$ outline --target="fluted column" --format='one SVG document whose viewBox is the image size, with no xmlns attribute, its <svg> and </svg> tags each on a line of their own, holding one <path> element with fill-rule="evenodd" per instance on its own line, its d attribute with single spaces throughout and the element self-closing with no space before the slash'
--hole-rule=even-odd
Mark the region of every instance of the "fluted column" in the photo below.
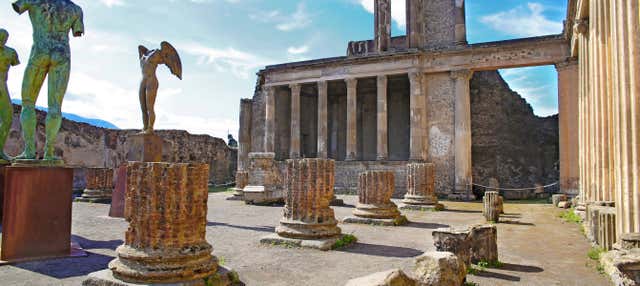
<svg viewBox="0 0 640 286">
<path fill-rule="evenodd" d="M 324 159 L 328 158 L 328 81 L 319 81 L 318 84 L 318 125 L 317 130 L 318 134 L 317 139 L 317 147 L 318 157 Z"/>
<path fill-rule="evenodd" d="M 427 144 L 427 128 L 426 101 L 426 97 L 424 85 L 424 73 L 417 71 L 409 72 L 410 90 L 410 160 L 419 162 L 427 160 L 427 154 L 426 150 Z"/>
<path fill-rule="evenodd" d="M 202 279 L 216 273 L 218 265 L 216 259 L 211 255 L 212 247 L 206 240 L 208 182 L 209 168 L 207 164 L 183 164 L 128 162 L 127 167 L 127 190 L 125 200 L 125 217 L 129 224 L 124 244 L 116 249 L 117 258 L 108 264 L 116 278 L 127 282 L 138 283 L 174 283 Z"/>
<path fill-rule="evenodd" d="M 387 89 L 388 79 L 386 75 L 382 75 L 377 77 L 377 160 L 383 161 L 388 159 L 388 120 Z"/>
<path fill-rule="evenodd" d="M 300 158 L 301 153 L 300 134 L 300 102 L 301 84 L 290 84 L 291 94 L 291 121 L 290 152 L 289 157 L 293 159 Z"/>
<path fill-rule="evenodd" d="M 264 148 L 264 152 L 275 152 L 275 135 L 276 131 L 275 118 L 276 113 L 275 106 L 275 87 L 265 87 L 265 127 Z"/>
<path fill-rule="evenodd" d="M 576 60 L 570 60 L 566 62 L 556 64 L 556 68 L 558 75 L 559 120 L 560 146 L 560 191 L 566 194 L 577 194 L 579 187 L 578 153 L 579 155 L 578 144 L 578 122 L 579 118 L 578 103 L 578 88 L 579 83 L 578 64 Z"/>
<path fill-rule="evenodd" d="M 368 171 L 359 175 L 358 188 L 359 201 L 353 214 L 358 217 L 377 219 L 397 219 L 400 215 L 397 205 L 391 201 L 395 188 L 395 176 L 393 172 L 389 171 Z"/>
<path fill-rule="evenodd" d="M 411 205 L 434 205 L 438 203 L 438 200 L 435 193 L 435 165 L 430 163 L 411 163 L 407 165 L 407 192 L 404 197 L 403 203 Z"/>
<path fill-rule="evenodd" d="M 391 46 L 391 0 L 375 0 L 374 7 L 375 29 L 375 46 L 377 52 L 383 52 L 388 51 Z"/>
<path fill-rule="evenodd" d="M 578 146 L 579 152 L 579 158 L 580 184 L 580 203 L 583 204 L 590 201 L 590 190 L 588 166 L 589 160 L 588 152 L 589 144 L 588 120 L 589 116 L 588 107 L 588 95 L 589 85 L 588 74 L 589 60 L 587 48 L 588 46 L 588 19 L 576 20 L 574 27 L 574 32 L 577 36 L 578 44 L 579 86 L 578 84 L 579 100 L 579 127 L 578 132 L 580 141 Z"/>
<path fill-rule="evenodd" d="M 85 171 L 86 186 L 79 201 L 96 202 L 107 202 L 111 200 L 112 194 L 114 187 L 114 173 L 113 169 L 107 168 L 87 168 Z"/>
<path fill-rule="evenodd" d="M 472 180 L 471 135 L 471 121 L 470 98 L 470 90 L 469 83 L 473 72 L 469 70 L 451 71 L 451 76 L 454 81 L 455 111 L 455 137 L 454 141 L 455 149 L 455 191 L 466 193 L 470 196 Z"/>
<path fill-rule="evenodd" d="M 502 208 L 498 192 L 494 191 L 488 191 L 484 193 L 483 203 L 484 207 L 483 210 L 483 214 L 485 218 L 488 222 L 495 222 L 495 223 L 499 222 L 500 213 Z"/>
<path fill-rule="evenodd" d="M 346 161 L 353 161 L 357 159 L 357 86 L 358 80 L 355 78 L 349 78 L 345 80 L 347 87 L 347 132 L 346 155 Z"/>
</svg>

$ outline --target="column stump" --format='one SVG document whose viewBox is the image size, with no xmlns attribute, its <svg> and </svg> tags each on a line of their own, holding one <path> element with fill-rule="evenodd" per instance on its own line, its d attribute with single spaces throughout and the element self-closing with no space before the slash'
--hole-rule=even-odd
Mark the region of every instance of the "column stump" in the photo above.
<svg viewBox="0 0 640 286">
<path fill-rule="evenodd" d="M 444 209 L 444 205 L 438 203 L 438 199 L 435 193 L 435 165 L 428 163 L 412 163 L 407 165 L 407 192 L 404 197 L 403 203 L 400 207 L 401 210 L 407 210 L 430 211 L 434 210 L 439 211 Z"/>
<path fill-rule="evenodd" d="M 355 223 L 379 225 L 390 226 L 402 225 L 408 222 L 406 218 L 400 212 L 396 204 L 390 201 L 395 189 L 395 180 L 394 173 L 389 171 L 369 171 L 359 174 L 358 190 L 359 200 L 353 213 L 353 216 L 347 217 L 343 220 L 343 223 Z"/>
<path fill-rule="evenodd" d="M 287 167 L 285 182 L 285 205 L 283 211 L 283 217 L 280 221 L 280 225 L 276 227 L 276 233 L 262 238 L 260 242 L 264 244 L 279 244 L 318 249 L 325 251 L 330 250 L 335 243 L 342 235 L 333 210 L 329 206 L 330 202 L 333 197 L 333 190 L 335 170 L 334 160 L 325 159 L 294 159 L 286 161 Z"/>
<path fill-rule="evenodd" d="M 114 188 L 114 170 L 107 168 L 89 168 L 85 170 L 86 187 L 81 197 L 76 198 L 75 200 L 80 202 L 99 203 L 111 203 L 112 195 Z"/>
<path fill-rule="evenodd" d="M 213 248 L 206 240 L 208 187 L 209 165 L 203 164 L 127 162 L 127 191 L 125 195 L 125 218 L 129 223 L 129 227 L 125 234 L 125 243 L 116 249 L 117 258 L 111 261 L 108 266 L 109 270 L 93 273 L 84 281 L 83 285 L 129 285 L 128 283 L 150 284 L 173 283 L 180 285 L 233 285 L 237 279 L 237 275 L 226 269 L 222 269 L 217 260 L 211 253 Z"/>
<path fill-rule="evenodd" d="M 245 171 L 237 171 L 236 174 L 236 184 L 234 188 L 233 187 L 234 192 L 232 196 L 227 198 L 227 200 L 243 200 L 244 198 L 244 193 L 243 189 L 248 185 L 249 175 L 249 173 Z"/>
<path fill-rule="evenodd" d="M 483 200 L 484 206 L 483 210 L 483 214 L 487 222 L 495 222 L 495 223 L 499 222 L 500 213 L 503 208 L 501 204 L 499 193 L 494 191 L 485 192 Z"/>
</svg>

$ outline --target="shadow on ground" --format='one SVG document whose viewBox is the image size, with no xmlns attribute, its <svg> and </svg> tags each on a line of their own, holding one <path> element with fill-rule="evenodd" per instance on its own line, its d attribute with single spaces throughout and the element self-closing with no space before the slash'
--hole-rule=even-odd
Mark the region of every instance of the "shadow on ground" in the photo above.
<svg viewBox="0 0 640 286">
<path fill-rule="evenodd" d="M 106 241 L 92 240 L 76 235 L 72 235 L 71 240 L 78 243 L 84 249 L 108 249 L 115 250 L 119 246 L 125 242 L 122 240 L 114 240 Z"/>
<path fill-rule="evenodd" d="M 377 245 L 375 244 L 361 243 L 358 242 L 346 248 L 337 251 L 343 252 L 352 253 L 375 256 L 388 257 L 406 258 L 415 257 L 423 254 L 423 251 L 411 248 L 391 246 L 385 245 Z"/>
<path fill-rule="evenodd" d="M 405 226 L 408 227 L 418 228 L 425 229 L 433 229 L 444 228 L 448 228 L 451 226 L 450 225 L 435 223 L 430 223 L 414 222 L 410 222 Z"/>
<path fill-rule="evenodd" d="M 262 227 L 246 226 L 236 225 L 224 223 L 212 222 L 207 222 L 207 226 L 214 226 L 227 227 L 246 230 L 255 231 L 260 232 L 275 233 L 275 227 L 271 226 L 260 226 Z"/>
<path fill-rule="evenodd" d="M 58 279 L 64 279 L 74 277 L 85 276 L 93 272 L 103 270 L 107 268 L 109 262 L 114 259 L 114 257 L 95 253 L 87 252 L 88 256 L 87 257 L 55 259 L 43 261 L 37 261 L 14 264 L 13 266 L 25 270 L 34 272 Z"/>
<path fill-rule="evenodd" d="M 482 213 L 482 211 L 476 210 L 462 210 L 446 208 L 446 209 L 441 212 L 446 212 L 463 213 Z"/>
<path fill-rule="evenodd" d="M 515 225 L 530 226 L 535 226 L 535 224 L 533 223 L 523 222 L 516 220 L 500 220 L 500 222 L 498 223 L 505 224 Z"/>
</svg>

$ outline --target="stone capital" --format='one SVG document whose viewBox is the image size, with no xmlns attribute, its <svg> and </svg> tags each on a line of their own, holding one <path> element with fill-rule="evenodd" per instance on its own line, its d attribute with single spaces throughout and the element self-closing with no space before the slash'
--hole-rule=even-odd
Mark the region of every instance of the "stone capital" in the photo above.
<svg viewBox="0 0 640 286">
<path fill-rule="evenodd" d="M 275 87 L 273 86 L 265 86 L 264 88 L 263 86 L 263 91 L 266 96 L 273 96 L 275 93 Z"/>
<path fill-rule="evenodd" d="M 424 74 L 422 72 L 418 71 L 412 71 L 408 73 L 408 76 L 411 84 L 413 84 L 419 82 L 422 78 Z"/>
<path fill-rule="evenodd" d="M 386 86 L 388 81 L 388 77 L 385 75 L 378 75 L 377 78 L 377 82 L 378 86 Z"/>
<path fill-rule="evenodd" d="M 562 71 L 571 68 L 577 67 L 578 63 L 578 60 L 575 58 L 569 58 L 565 61 L 561 62 L 555 64 L 556 70 L 558 71 Z"/>
<path fill-rule="evenodd" d="M 574 33 L 579 34 L 585 34 L 588 32 L 589 28 L 589 19 L 587 18 L 583 19 L 580 19 L 576 20 L 573 29 L 574 29 Z"/>
<path fill-rule="evenodd" d="M 356 78 L 346 78 L 345 81 L 346 84 L 348 89 L 355 89 L 357 87 L 358 79 Z"/>
<path fill-rule="evenodd" d="M 301 89 L 301 84 L 297 83 L 292 83 L 294 84 L 290 84 L 289 86 L 293 94 L 294 93 L 299 94 Z"/>
<path fill-rule="evenodd" d="M 452 79 L 459 80 L 470 80 L 474 72 L 472 70 L 464 69 L 462 70 L 455 70 L 450 72 L 450 76 Z"/>
<path fill-rule="evenodd" d="M 323 90 L 328 88 L 328 82 L 326 80 L 322 80 L 317 82 L 318 88 L 319 90 Z"/>
</svg>

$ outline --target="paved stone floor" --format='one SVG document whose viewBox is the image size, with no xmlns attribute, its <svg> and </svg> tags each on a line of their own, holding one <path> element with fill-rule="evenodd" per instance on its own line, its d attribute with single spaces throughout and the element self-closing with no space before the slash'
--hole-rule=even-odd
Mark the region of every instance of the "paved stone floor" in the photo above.
<svg viewBox="0 0 640 286">
<path fill-rule="evenodd" d="M 449 210 L 440 212 L 403 211 L 412 223 L 402 227 L 387 227 L 363 225 L 341 225 L 344 233 L 352 233 L 360 239 L 358 243 L 344 250 L 327 252 L 259 245 L 259 238 L 273 232 L 281 215 L 281 207 L 268 207 L 248 206 L 240 202 L 223 200 L 229 193 L 210 194 L 207 239 L 213 244 L 215 255 L 224 260 L 226 266 L 234 268 L 248 285 L 343 285 L 349 279 L 393 268 L 401 268 L 408 272 L 412 271 L 414 257 L 428 250 L 434 250 L 430 232 L 438 227 L 459 226 L 482 222 L 481 207 L 480 203 L 460 203 L 444 202 Z M 501 270 L 489 269 L 474 276 L 469 276 L 469 280 L 480 285 L 609 285 L 608 280 L 599 274 L 586 256 L 589 246 L 576 224 L 566 223 L 556 216 L 560 212 L 549 205 L 529 204 L 506 204 L 505 222 L 498 225 L 500 259 L 505 265 Z M 123 234 L 127 226 L 125 220 L 107 218 L 108 206 L 83 203 L 73 203 L 73 239 L 90 252 L 90 257 L 25 263 L 0 267 L 0 285 L 79 285 L 88 273 L 103 269 L 114 256 L 114 249 L 122 243 Z M 340 219 L 351 214 L 353 207 L 335 207 L 336 215 Z M 353 196 L 344 196 L 346 203 L 353 205 L 357 198 Z"/>
</svg>

